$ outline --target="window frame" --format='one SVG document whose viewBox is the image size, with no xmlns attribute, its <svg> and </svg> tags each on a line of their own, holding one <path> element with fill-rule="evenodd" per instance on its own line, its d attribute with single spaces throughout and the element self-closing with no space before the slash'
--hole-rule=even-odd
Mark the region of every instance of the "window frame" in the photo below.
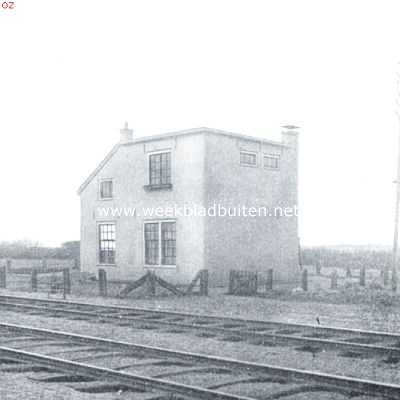
<svg viewBox="0 0 400 400">
<path fill-rule="evenodd" d="M 166 269 L 170 268 L 176 269 L 176 254 L 177 246 L 176 229 L 177 223 L 176 219 L 160 219 L 158 220 L 145 220 L 143 223 L 143 262 L 144 268 L 162 268 L 160 269 L 166 268 Z M 163 256 L 162 253 L 163 249 L 162 230 L 162 223 L 175 223 L 175 264 L 161 264 Z M 159 237 L 157 260 L 158 258 L 158 264 L 146 264 L 146 246 L 145 225 L 147 224 L 158 224 L 158 239 Z"/>
<path fill-rule="evenodd" d="M 116 266 L 116 259 L 117 251 L 116 253 L 117 235 L 117 225 L 115 220 L 111 220 L 109 221 L 101 221 L 97 222 L 97 236 L 96 234 L 97 240 L 97 265 L 102 266 Z M 113 263 L 109 262 L 101 262 L 101 226 L 105 226 L 103 225 L 113 225 L 114 227 L 114 240 L 113 238 L 114 246 L 114 261 Z"/>
<path fill-rule="evenodd" d="M 172 185 L 173 177 L 173 157 L 172 150 L 170 149 L 164 149 L 160 150 L 154 151 L 148 153 L 147 156 L 147 166 L 148 172 L 147 176 L 148 184 L 147 186 L 152 187 L 167 187 Z M 169 154 L 169 161 L 170 167 L 169 182 L 162 183 L 162 170 L 160 167 L 160 183 L 152 183 L 151 178 L 151 157 L 154 156 L 158 155 L 162 155 L 163 154 Z M 161 165 L 161 161 L 160 159 L 160 163 Z"/>
<path fill-rule="evenodd" d="M 241 149 L 239 153 L 239 162 L 240 166 L 250 167 L 254 167 L 252 168 L 258 167 L 258 152 L 254 151 L 243 150 Z M 254 164 L 244 163 L 242 162 L 241 155 L 243 154 L 250 155 L 254 155 L 255 157 L 255 162 Z"/>
<path fill-rule="evenodd" d="M 263 167 L 266 169 L 276 171 L 280 169 L 280 162 L 281 158 L 279 154 L 265 153 L 263 155 Z M 277 161 L 277 167 L 275 167 L 267 166 L 265 162 L 265 158 L 269 158 L 274 159 Z"/>
<path fill-rule="evenodd" d="M 99 180 L 98 189 L 98 198 L 99 200 L 103 200 L 105 201 L 114 199 L 114 179 L 112 178 L 103 178 Z M 101 190 L 103 182 L 111 182 L 111 197 L 102 197 L 102 190 Z"/>
</svg>

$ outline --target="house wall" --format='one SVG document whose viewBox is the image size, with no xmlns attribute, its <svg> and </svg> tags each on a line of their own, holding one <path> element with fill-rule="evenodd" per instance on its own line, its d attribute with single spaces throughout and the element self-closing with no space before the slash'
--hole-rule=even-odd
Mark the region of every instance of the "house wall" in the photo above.
<svg viewBox="0 0 400 400">
<path fill-rule="evenodd" d="M 270 145 L 254 140 L 246 140 L 225 136 L 208 134 L 206 138 L 205 187 L 205 202 L 209 207 L 218 202 L 227 208 L 236 206 L 259 207 L 284 207 L 297 205 L 297 136 L 284 134 L 283 139 L 287 146 Z M 296 279 L 299 271 L 298 260 L 298 248 L 297 217 L 213 217 L 207 216 L 205 224 L 205 263 L 210 272 L 210 282 L 214 285 L 227 285 L 229 270 L 236 269 L 264 272 L 273 267 L 275 279 L 286 280 Z M 262 154 L 280 154 L 280 170 L 265 169 L 262 164 Z M 256 152 L 258 165 L 254 167 L 240 165 L 240 150 Z"/>
<path fill-rule="evenodd" d="M 105 268 L 110 279 L 137 279 L 145 273 L 143 227 L 144 221 L 167 219 L 175 219 L 177 224 L 177 268 L 168 268 L 164 267 L 154 268 L 160 276 L 173 283 L 188 283 L 204 265 L 204 218 L 178 216 L 174 218 L 162 218 L 155 216 L 143 216 L 141 210 L 147 208 L 182 206 L 186 203 L 201 204 L 204 197 L 204 136 L 197 134 L 140 143 L 134 143 L 122 145 L 83 191 L 81 195 L 81 262 L 82 270 L 97 273 L 99 268 Z M 148 154 L 153 151 L 165 150 L 170 149 L 172 153 L 172 190 L 146 191 L 143 186 L 149 184 L 148 171 Z M 116 266 L 106 266 L 98 264 L 98 222 L 116 221 Z M 129 216 L 103 217 L 99 215 L 98 207 L 135 207 L 141 214 L 134 217 Z M 99 200 L 98 191 L 100 179 L 113 178 L 114 196 L 113 200 Z"/>
</svg>

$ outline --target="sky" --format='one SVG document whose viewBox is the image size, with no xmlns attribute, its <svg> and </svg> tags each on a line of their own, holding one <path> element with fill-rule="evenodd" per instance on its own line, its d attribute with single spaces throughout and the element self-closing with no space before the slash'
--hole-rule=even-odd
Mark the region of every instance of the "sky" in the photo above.
<svg viewBox="0 0 400 400">
<path fill-rule="evenodd" d="M 0 8 L 0 148 L 1 206 L 0 240 L 30 239 L 48 245 L 79 239 L 80 207 L 77 189 L 117 141 L 124 121 L 128 121 L 137 137 L 203 126 L 279 140 L 282 124 L 300 125 L 299 204 L 299 231 L 301 243 L 305 245 L 358 244 L 391 244 L 393 236 L 396 162 L 399 124 L 396 114 L 397 74 L 400 70 L 400 3 L 396 1 L 350 1 L 186 0 L 84 0 L 15 0 L 13 9 Z"/>
</svg>

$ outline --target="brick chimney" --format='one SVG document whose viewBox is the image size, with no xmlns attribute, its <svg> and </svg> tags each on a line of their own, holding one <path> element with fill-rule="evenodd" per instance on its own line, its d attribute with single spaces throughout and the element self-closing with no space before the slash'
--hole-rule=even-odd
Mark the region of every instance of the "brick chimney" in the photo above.
<svg viewBox="0 0 400 400">
<path fill-rule="evenodd" d="M 129 123 L 125 122 L 124 126 L 125 127 L 120 130 L 120 143 L 124 143 L 131 142 L 133 139 L 133 130 L 128 128 L 128 124 Z"/>
</svg>

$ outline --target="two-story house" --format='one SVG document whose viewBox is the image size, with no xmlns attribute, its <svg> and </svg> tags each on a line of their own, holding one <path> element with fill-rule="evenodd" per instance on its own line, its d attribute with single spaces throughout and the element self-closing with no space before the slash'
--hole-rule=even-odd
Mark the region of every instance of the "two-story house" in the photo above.
<svg viewBox="0 0 400 400">
<path fill-rule="evenodd" d="M 200 269 L 209 269 L 211 285 L 227 284 L 229 269 L 264 271 L 273 267 L 276 279 L 291 280 L 298 274 L 298 244 L 297 213 L 289 211 L 297 207 L 297 185 L 298 133 L 294 126 L 285 127 L 279 142 L 208 128 L 200 128 L 134 139 L 133 132 L 126 126 L 121 131 L 121 139 L 78 190 L 81 200 L 81 270 L 96 273 L 99 268 L 104 268 L 111 279 L 137 279 L 150 269 L 172 283 L 189 283 Z"/>
</svg>

